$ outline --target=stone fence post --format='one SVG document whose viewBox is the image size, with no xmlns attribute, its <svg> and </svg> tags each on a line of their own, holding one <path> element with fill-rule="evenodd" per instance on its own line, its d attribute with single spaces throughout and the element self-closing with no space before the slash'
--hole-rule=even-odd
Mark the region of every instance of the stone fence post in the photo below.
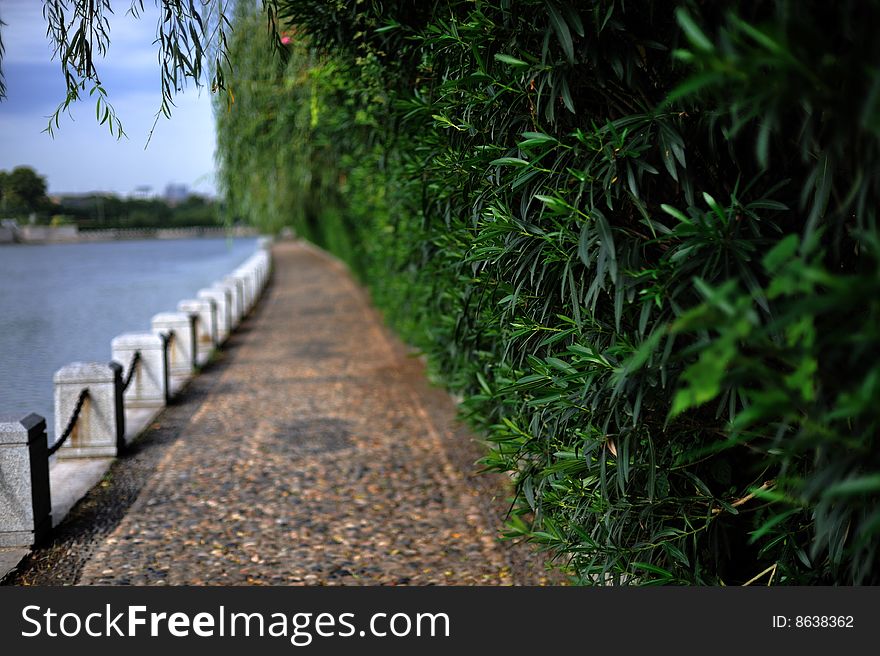
<svg viewBox="0 0 880 656">
<path fill-rule="evenodd" d="M 240 283 L 242 291 L 242 303 L 243 315 L 247 315 L 250 311 L 253 305 L 253 292 L 251 278 L 243 268 L 238 268 L 232 273 L 232 277 Z"/>
<path fill-rule="evenodd" d="M 240 322 L 241 318 L 239 298 L 239 289 L 237 284 L 230 276 L 226 276 L 222 281 L 215 283 L 214 286 L 225 290 L 229 299 L 229 319 L 230 333 L 237 327 Z"/>
<path fill-rule="evenodd" d="M 261 287 L 259 277 L 258 265 L 253 256 L 241 266 L 234 274 L 240 276 L 245 279 L 248 292 L 248 308 L 251 309 L 255 306 L 261 291 Z"/>
<path fill-rule="evenodd" d="M 169 394 L 167 343 L 158 335 L 151 333 L 125 333 L 114 338 L 111 343 L 112 359 L 121 364 L 125 368 L 123 379 L 129 375 L 128 367 L 135 353 L 140 353 L 140 358 L 128 388 L 124 393 L 124 402 L 126 407 L 161 407 L 169 401 Z"/>
<path fill-rule="evenodd" d="M 263 252 L 259 252 L 250 258 L 245 266 L 252 272 L 254 289 L 255 289 L 255 297 L 258 298 L 261 294 L 265 282 L 264 271 Z"/>
<path fill-rule="evenodd" d="M 0 547 L 26 547 L 41 541 L 51 530 L 51 507 L 45 418 L 34 414 L 30 414 L 19 420 L 0 416 Z"/>
<path fill-rule="evenodd" d="M 197 297 L 201 300 L 206 300 L 211 301 L 215 304 L 216 310 L 217 327 L 216 342 L 218 346 L 224 342 L 229 335 L 232 329 L 230 312 L 231 298 L 231 290 L 225 286 L 215 285 L 214 287 L 198 290 Z"/>
<path fill-rule="evenodd" d="M 268 280 L 271 260 L 271 253 L 267 248 L 266 250 L 261 250 L 252 257 L 258 274 L 258 282 L 261 290 L 266 284 Z"/>
<path fill-rule="evenodd" d="M 122 394 L 122 366 L 114 361 L 108 364 L 94 363 L 73 363 L 58 370 L 54 376 L 54 393 L 55 431 L 56 439 L 60 438 L 74 412 L 82 390 L 88 387 L 88 394 L 72 432 L 67 440 L 57 453 L 59 459 L 103 457 L 115 457 L 124 445 L 125 421 Z"/>
<path fill-rule="evenodd" d="M 203 353 L 206 357 L 219 344 L 218 333 L 217 308 L 216 303 L 211 299 L 186 299 L 179 302 L 177 308 L 178 312 L 182 312 L 196 316 L 196 333 L 197 361 L 201 363 Z"/>
<path fill-rule="evenodd" d="M 233 297 L 234 319 L 233 327 L 237 327 L 246 314 L 243 293 L 244 295 L 244 281 L 234 275 L 229 275 L 223 278 L 223 283 L 229 285 L 233 292 Z"/>
<path fill-rule="evenodd" d="M 151 323 L 152 333 L 158 335 L 168 335 L 173 332 L 174 336 L 169 345 L 168 354 L 168 365 L 169 375 L 178 376 L 185 378 L 191 377 L 196 367 L 196 349 L 195 318 L 186 313 L 178 312 L 163 312 L 153 316 Z"/>
</svg>

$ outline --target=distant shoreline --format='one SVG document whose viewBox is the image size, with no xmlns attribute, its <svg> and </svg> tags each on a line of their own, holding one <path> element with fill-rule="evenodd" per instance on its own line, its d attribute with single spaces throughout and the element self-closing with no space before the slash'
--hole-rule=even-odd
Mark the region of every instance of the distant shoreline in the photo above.
<svg viewBox="0 0 880 656">
<path fill-rule="evenodd" d="M 0 245 L 76 243 L 153 239 L 187 239 L 209 237 L 256 237 L 260 232 L 252 226 L 216 227 L 149 228 L 115 229 L 90 229 L 80 231 L 77 226 L 36 226 L 30 225 L 22 226 L 6 224 L 0 227 Z"/>
</svg>

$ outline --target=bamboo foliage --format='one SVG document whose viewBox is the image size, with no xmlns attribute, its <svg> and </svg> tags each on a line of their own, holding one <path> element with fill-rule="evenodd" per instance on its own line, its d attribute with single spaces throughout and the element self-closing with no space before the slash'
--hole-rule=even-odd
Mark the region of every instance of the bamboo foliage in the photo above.
<svg viewBox="0 0 880 656">
<path fill-rule="evenodd" d="M 231 53 L 236 103 L 219 115 L 220 157 L 232 211 L 274 227 L 285 223 L 349 260 L 395 328 L 428 355 L 435 376 L 464 397 L 463 412 L 490 443 L 483 466 L 513 474 L 517 490 L 506 534 L 533 540 L 581 584 L 746 584 L 771 571 L 774 584 L 877 583 L 878 505 L 879 296 L 877 47 L 867 33 L 879 3 L 807 3 L 794 12 L 787 2 L 726 3 L 522 0 L 407 2 L 278 0 L 288 56 L 277 60 L 257 37 L 266 32 L 256 12 L 241 10 Z M 246 91 L 249 78 L 266 79 L 259 91 Z"/>
</svg>

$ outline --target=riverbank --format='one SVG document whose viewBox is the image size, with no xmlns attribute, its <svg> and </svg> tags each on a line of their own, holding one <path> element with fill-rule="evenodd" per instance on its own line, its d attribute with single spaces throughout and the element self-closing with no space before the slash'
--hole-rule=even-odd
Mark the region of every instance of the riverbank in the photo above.
<svg viewBox="0 0 880 656">
<path fill-rule="evenodd" d="M 28 225 L 20 226 L 13 222 L 5 222 L 0 228 L 0 244 L 36 244 L 81 243 L 127 240 L 158 239 L 162 240 L 229 237 L 256 237 L 260 233 L 252 226 L 216 227 L 146 228 L 128 229 L 107 229 L 79 230 L 76 225 L 53 226 Z"/>
<path fill-rule="evenodd" d="M 199 290 L 213 286 L 243 263 L 259 247 L 257 238 L 220 238 L 133 240 L 0 247 L 0 413 L 22 417 L 32 412 L 47 418 L 50 438 L 54 437 L 53 376 L 58 369 L 74 361 L 105 362 L 112 358 L 111 341 L 122 333 L 149 330 L 154 314 L 176 310 L 179 300 L 197 298 Z"/>
<path fill-rule="evenodd" d="M 49 543 L 37 548 L 6 583 L 18 585 L 76 584 L 99 585 L 303 584 L 314 585 L 542 584 L 553 581 L 543 567 L 543 557 L 527 545 L 497 540 L 507 507 L 509 481 L 501 475 L 477 475 L 481 447 L 470 433 L 455 421 L 456 408 L 447 394 L 428 385 L 423 366 L 385 328 L 363 292 L 339 263 L 309 247 L 288 242 L 274 247 L 274 279 L 260 305 L 176 405 L 169 406 L 135 445 L 134 452 L 119 459 L 105 478 L 74 510 Z"/>
</svg>

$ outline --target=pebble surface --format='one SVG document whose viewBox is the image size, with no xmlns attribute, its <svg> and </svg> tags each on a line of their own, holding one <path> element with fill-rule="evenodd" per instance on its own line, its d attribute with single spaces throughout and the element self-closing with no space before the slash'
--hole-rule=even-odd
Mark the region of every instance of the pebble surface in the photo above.
<svg viewBox="0 0 880 656">
<path fill-rule="evenodd" d="M 87 585 L 536 585 L 560 582 L 545 569 L 543 557 L 527 545 L 498 540 L 510 490 L 504 476 L 477 474 L 481 446 L 455 419 L 455 405 L 445 393 L 428 385 L 423 366 L 386 329 L 364 293 L 340 263 L 303 243 L 283 242 L 274 246 L 274 280 L 256 309 L 225 346 L 220 365 L 208 368 L 179 404 L 168 408 L 144 439 L 148 444 L 154 431 L 161 446 L 140 458 L 149 466 L 127 506 L 99 530 L 77 529 L 98 502 L 87 498 L 54 543 L 25 563 L 12 584 L 77 583 Z M 121 459 L 113 471 L 124 481 L 125 459 Z"/>
</svg>

